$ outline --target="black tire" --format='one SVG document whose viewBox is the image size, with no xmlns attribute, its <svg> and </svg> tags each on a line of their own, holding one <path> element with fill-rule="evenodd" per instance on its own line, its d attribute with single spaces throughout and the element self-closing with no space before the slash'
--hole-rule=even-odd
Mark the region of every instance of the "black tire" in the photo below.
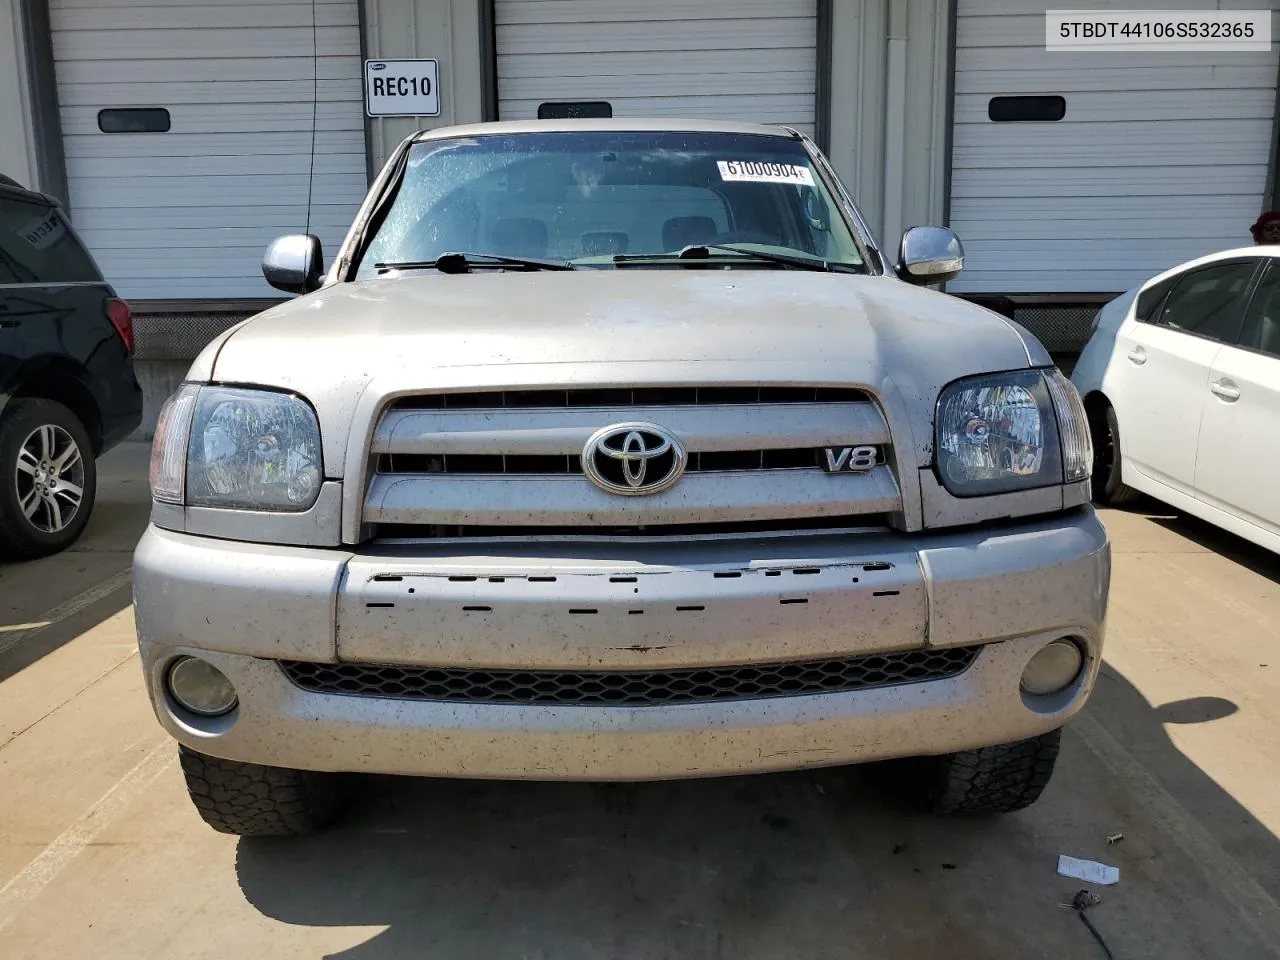
<svg viewBox="0 0 1280 960">
<path fill-rule="evenodd" d="M 0 419 L 0 559 L 30 559 L 49 555 L 65 549 L 78 539 L 88 522 L 96 495 L 96 466 L 92 445 L 85 427 L 71 411 L 59 403 L 41 399 L 22 399 L 13 401 Z M 55 459 L 32 464 L 31 456 L 38 457 L 45 436 L 52 438 Z M 76 448 L 57 476 L 50 477 L 44 472 L 72 448 Z M 82 493 L 73 505 L 71 491 L 78 487 Z"/>
<path fill-rule="evenodd" d="M 307 834 L 333 823 L 345 811 L 346 795 L 342 777 L 336 775 L 232 761 L 211 757 L 180 745 L 180 761 L 190 797 L 204 821 L 219 832 L 242 836 L 282 836 Z"/>
<path fill-rule="evenodd" d="M 1095 502 L 1110 506 L 1121 506 L 1132 502 L 1140 496 L 1140 492 L 1122 482 L 1122 472 L 1118 420 L 1113 407 L 1102 399 L 1091 411 L 1090 422 L 1094 452 L 1094 464 L 1092 482 L 1092 497 Z"/>
<path fill-rule="evenodd" d="M 932 812 L 939 814 L 1003 814 L 1023 809 L 1036 801 L 1050 780 L 1059 750 L 1061 730 L 1054 731 L 1031 739 L 926 759 L 924 770 L 927 803 Z"/>
</svg>

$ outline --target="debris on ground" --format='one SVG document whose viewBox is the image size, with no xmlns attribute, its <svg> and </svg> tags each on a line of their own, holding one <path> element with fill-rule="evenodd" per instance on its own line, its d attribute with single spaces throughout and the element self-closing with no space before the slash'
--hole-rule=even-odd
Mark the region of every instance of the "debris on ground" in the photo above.
<svg viewBox="0 0 1280 960">
<path fill-rule="evenodd" d="M 957 865 L 953 863 L 942 863 L 941 865 L 942 869 L 947 870 L 953 870 L 957 869 Z"/>
<path fill-rule="evenodd" d="M 1124 839 L 1124 833 L 1116 833 L 1106 837 L 1105 841 L 1108 846 L 1116 844 Z"/>
<path fill-rule="evenodd" d="M 1102 897 L 1086 889 L 1081 889 L 1073 898 L 1070 905 L 1064 905 L 1074 909 L 1093 937 L 1102 949 L 1108 960 L 1114 960 L 1114 956 L 1102 936 L 1086 915 L 1086 910 L 1101 903 Z"/>
<path fill-rule="evenodd" d="M 1086 889 L 1081 889 L 1073 898 L 1069 906 L 1074 909 L 1079 910 L 1083 910 L 1101 903 L 1103 898 L 1101 896 Z"/>
<path fill-rule="evenodd" d="M 1060 875 L 1100 885 L 1113 885 L 1119 881 L 1119 868 L 1094 861 L 1084 860 L 1060 854 L 1057 871 Z"/>
</svg>

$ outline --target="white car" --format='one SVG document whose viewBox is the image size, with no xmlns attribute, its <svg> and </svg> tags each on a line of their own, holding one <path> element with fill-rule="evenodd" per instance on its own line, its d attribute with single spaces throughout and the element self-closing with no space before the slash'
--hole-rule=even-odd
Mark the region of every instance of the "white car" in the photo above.
<svg viewBox="0 0 1280 960">
<path fill-rule="evenodd" d="M 1072 375 L 1089 413 L 1095 451 L 1094 496 L 1101 503 L 1122 504 L 1143 492 L 1267 548 L 1280 553 L 1280 246 L 1258 246 L 1222 252 L 1190 261 L 1157 276 L 1106 305 L 1095 320 L 1093 333 Z"/>
</svg>

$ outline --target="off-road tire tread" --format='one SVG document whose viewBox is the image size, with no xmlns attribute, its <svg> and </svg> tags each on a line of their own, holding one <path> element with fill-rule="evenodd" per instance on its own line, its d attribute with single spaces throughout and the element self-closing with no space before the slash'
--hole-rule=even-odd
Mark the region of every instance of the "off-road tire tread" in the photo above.
<svg viewBox="0 0 1280 960">
<path fill-rule="evenodd" d="M 54 401 L 39 399 L 16 399 L 7 406 L 0 420 L 0 560 L 28 560 L 54 554 L 72 545 L 82 534 L 92 512 L 96 496 L 96 467 L 92 443 L 84 426 L 70 409 Z M 84 467 L 85 479 L 84 490 L 79 514 L 65 530 L 53 537 L 36 532 L 21 514 L 8 476 L 13 467 L 10 459 L 16 446 L 24 440 L 34 426 L 43 423 L 54 424 L 67 430 L 79 446 Z"/>
<path fill-rule="evenodd" d="M 1097 428 L 1107 433 L 1109 441 L 1117 451 L 1113 468 L 1108 476 L 1098 476 L 1094 479 L 1093 496 L 1096 501 L 1104 505 L 1119 507 L 1131 503 L 1140 498 L 1141 492 L 1123 483 L 1121 479 L 1121 460 L 1119 454 L 1119 432 L 1118 419 L 1112 406 L 1108 403 L 1102 411 L 1101 422 Z M 1099 441 L 1095 436 L 1095 444 Z"/>
<path fill-rule="evenodd" d="M 1050 780 L 1060 747 L 1061 729 L 1037 737 L 1012 743 L 980 748 L 936 758 L 934 786 L 930 805 L 936 814 L 1003 814 L 1023 809 L 1036 801 Z"/>
<path fill-rule="evenodd" d="M 180 761 L 190 798 L 205 822 L 219 832 L 242 836 L 282 836 L 308 834 L 331 823 L 343 812 L 344 796 L 336 775 L 231 761 L 205 755 L 180 745 Z"/>
</svg>

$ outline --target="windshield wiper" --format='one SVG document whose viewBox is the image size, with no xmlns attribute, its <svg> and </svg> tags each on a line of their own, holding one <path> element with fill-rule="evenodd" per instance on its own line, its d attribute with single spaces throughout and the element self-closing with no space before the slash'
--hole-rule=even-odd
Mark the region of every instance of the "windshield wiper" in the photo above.
<svg viewBox="0 0 1280 960">
<path fill-rule="evenodd" d="M 733 255 L 733 259 L 744 259 L 750 261 L 774 263 L 808 270 L 832 272 L 860 272 L 854 265 L 835 263 L 820 259 L 747 249 L 734 245 L 689 245 L 676 254 L 645 254 L 617 255 L 613 257 L 613 262 L 618 265 L 637 263 L 686 260 L 716 261 L 712 251 L 721 251 Z"/>
<path fill-rule="evenodd" d="M 506 267 L 517 267 L 527 271 L 546 270 L 574 270 L 574 265 L 566 261 L 537 258 L 515 257 L 494 254 L 453 252 L 444 254 L 434 260 L 376 263 L 374 268 L 380 273 L 392 270 L 426 269 L 433 268 L 448 274 L 468 273 L 473 267 L 501 268 Z"/>
</svg>

